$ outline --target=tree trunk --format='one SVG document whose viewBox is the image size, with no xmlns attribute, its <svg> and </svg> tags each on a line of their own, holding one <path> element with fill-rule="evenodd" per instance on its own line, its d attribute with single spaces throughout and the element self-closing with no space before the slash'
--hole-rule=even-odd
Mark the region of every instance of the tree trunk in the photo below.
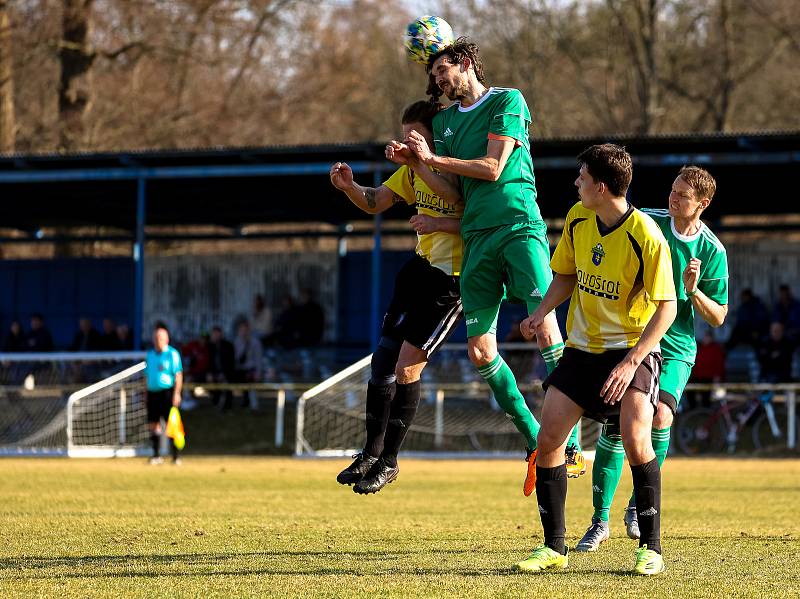
<svg viewBox="0 0 800 599">
<path fill-rule="evenodd" d="M 15 148 L 15 136 L 16 130 L 14 96 L 13 65 L 12 52 L 11 22 L 9 15 L 8 0 L 0 0 L 0 152 L 7 153 L 13 152 Z"/>
<path fill-rule="evenodd" d="M 93 0 L 62 0 L 63 13 L 62 18 L 62 38 L 59 49 L 60 71 L 59 100 L 59 135 L 61 149 L 72 150 L 80 147 L 84 137 L 85 117 L 91 107 L 92 93 L 91 68 L 95 55 L 91 45 L 92 23 L 92 8 Z"/>
</svg>

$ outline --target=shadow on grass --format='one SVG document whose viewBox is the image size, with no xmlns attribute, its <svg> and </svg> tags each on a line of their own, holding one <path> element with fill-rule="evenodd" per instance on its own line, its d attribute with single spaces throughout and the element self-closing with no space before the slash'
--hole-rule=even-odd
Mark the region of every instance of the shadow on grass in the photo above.
<svg viewBox="0 0 800 599">
<path fill-rule="evenodd" d="M 133 554 L 119 555 L 0 558 L 0 579 L 20 579 L 162 577 L 275 575 L 319 576 L 334 575 L 377 576 L 402 574 L 415 575 L 453 574 L 467 576 L 504 575 L 511 572 L 503 569 L 478 569 L 453 570 L 452 565 L 431 568 L 402 565 L 405 558 L 420 554 L 445 556 L 473 553 L 470 549 L 449 550 L 387 551 L 374 550 L 356 551 L 294 551 L 167 554 Z M 315 559 L 325 559 L 339 564 L 335 567 L 315 567 Z M 300 562 L 296 569 L 287 568 L 286 561 L 296 557 Z M 188 571 L 174 571 L 173 566 L 189 567 Z M 240 567 L 239 561 L 247 563 L 257 562 L 251 567 Z M 227 563 L 230 569 L 219 567 Z M 269 567 L 270 562 L 275 563 L 273 568 Z M 58 571 L 47 572 L 50 568 Z M 212 566 L 210 570 L 203 569 Z"/>
</svg>

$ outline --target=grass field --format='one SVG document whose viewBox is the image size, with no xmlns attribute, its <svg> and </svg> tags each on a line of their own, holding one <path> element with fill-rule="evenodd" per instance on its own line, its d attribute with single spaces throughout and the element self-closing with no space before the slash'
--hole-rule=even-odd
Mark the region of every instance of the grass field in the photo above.
<svg viewBox="0 0 800 599">
<path fill-rule="evenodd" d="M 800 595 L 800 460 L 673 460 L 666 462 L 663 530 L 668 572 L 651 580 L 629 576 L 635 543 L 625 538 L 620 513 L 631 484 L 626 474 L 612 516 L 612 539 L 596 554 L 572 554 L 568 571 L 534 576 L 509 573 L 509 567 L 542 538 L 534 499 L 521 496 L 522 461 L 402 461 L 399 480 L 375 496 L 362 497 L 335 483 L 334 476 L 347 460 L 312 461 L 283 458 L 228 458 L 189 457 L 181 468 L 147 466 L 140 460 L 106 461 L 7 459 L 0 462 L 2 495 L 0 596 L 104 597 L 353 596 L 382 595 L 430 596 L 587 597 L 779 597 Z M 570 483 L 568 503 L 568 545 L 575 545 L 591 516 L 590 481 L 587 476 Z"/>
</svg>

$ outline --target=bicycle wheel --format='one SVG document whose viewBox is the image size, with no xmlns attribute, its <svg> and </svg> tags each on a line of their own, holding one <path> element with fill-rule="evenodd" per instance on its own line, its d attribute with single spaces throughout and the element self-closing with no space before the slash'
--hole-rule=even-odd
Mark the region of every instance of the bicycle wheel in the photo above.
<svg viewBox="0 0 800 599">
<path fill-rule="evenodd" d="M 780 432 L 777 436 L 773 434 L 766 412 L 762 411 L 753 423 L 752 434 L 754 449 L 759 450 L 772 450 L 787 449 L 788 424 L 787 419 L 787 410 L 783 407 L 774 407 L 776 422 Z M 796 446 L 800 445 L 800 412 L 796 412 L 795 423 L 795 434 Z"/>
<path fill-rule="evenodd" d="M 721 452 L 725 446 L 726 438 L 725 420 L 717 417 L 715 410 L 708 408 L 697 408 L 679 416 L 676 431 L 677 445 L 683 453 L 690 456 L 704 454 Z"/>
</svg>

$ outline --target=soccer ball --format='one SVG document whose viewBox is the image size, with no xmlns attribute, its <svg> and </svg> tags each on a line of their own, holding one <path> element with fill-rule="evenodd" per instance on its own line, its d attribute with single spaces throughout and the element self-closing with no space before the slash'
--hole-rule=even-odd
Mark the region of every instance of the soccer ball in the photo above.
<svg viewBox="0 0 800 599">
<path fill-rule="evenodd" d="M 427 65 L 429 58 L 455 42 L 451 26 L 443 18 L 436 16 L 423 16 L 407 25 L 404 45 L 408 56 L 414 62 Z"/>
</svg>

